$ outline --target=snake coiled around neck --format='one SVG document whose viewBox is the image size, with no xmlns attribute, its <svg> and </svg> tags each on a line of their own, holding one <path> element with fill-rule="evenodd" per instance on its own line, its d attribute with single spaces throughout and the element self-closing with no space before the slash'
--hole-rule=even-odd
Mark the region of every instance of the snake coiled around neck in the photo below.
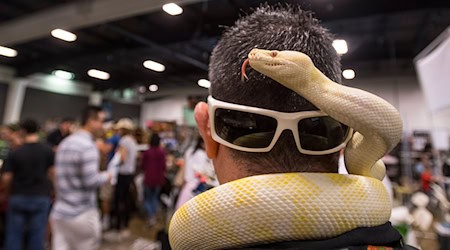
<svg viewBox="0 0 450 250">
<path fill-rule="evenodd" d="M 343 175 L 328 173 L 291 173 L 254 176 L 227 183 L 199 195 L 188 202 L 173 215 L 169 230 L 169 239 L 173 249 L 218 249 L 235 248 L 289 240 L 318 240 L 334 237 L 359 227 L 369 227 L 381 225 L 388 221 L 391 209 L 390 199 L 380 180 L 385 176 L 385 167 L 380 159 L 399 142 L 402 132 L 402 122 L 398 111 L 390 104 L 377 96 L 362 90 L 341 85 L 332 81 L 316 68 L 310 58 L 301 52 L 291 51 L 272 51 L 253 48 L 248 57 L 248 62 L 253 69 L 271 78 L 302 96 L 328 115 L 356 131 L 344 151 L 346 167 L 350 175 Z"/>
</svg>

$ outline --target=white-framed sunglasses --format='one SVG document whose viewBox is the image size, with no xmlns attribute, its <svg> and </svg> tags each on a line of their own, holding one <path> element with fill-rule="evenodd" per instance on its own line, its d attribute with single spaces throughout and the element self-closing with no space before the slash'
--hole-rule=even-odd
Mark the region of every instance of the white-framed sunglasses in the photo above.
<svg viewBox="0 0 450 250">
<path fill-rule="evenodd" d="M 322 111 L 306 111 L 291 113 L 280 112 L 266 109 L 224 102 L 209 96 L 208 98 L 209 120 L 213 139 L 217 142 L 233 149 L 248 152 L 269 152 L 274 146 L 284 130 L 291 130 L 298 149 L 301 153 L 311 155 L 324 155 L 334 153 L 344 148 L 352 136 L 353 130 L 345 125 L 335 120 Z"/>
</svg>

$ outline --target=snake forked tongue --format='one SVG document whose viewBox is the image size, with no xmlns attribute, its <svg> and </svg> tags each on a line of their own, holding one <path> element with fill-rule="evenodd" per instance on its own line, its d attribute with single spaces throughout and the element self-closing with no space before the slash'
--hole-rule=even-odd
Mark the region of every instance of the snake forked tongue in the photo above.
<svg viewBox="0 0 450 250">
<path fill-rule="evenodd" d="M 246 74 L 246 68 L 249 63 L 249 59 L 247 58 L 243 63 L 241 69 L 241 81 L 245 81 L 243 80 L 246 79 L 248 80 L 248 78 Z"/>
</svg>

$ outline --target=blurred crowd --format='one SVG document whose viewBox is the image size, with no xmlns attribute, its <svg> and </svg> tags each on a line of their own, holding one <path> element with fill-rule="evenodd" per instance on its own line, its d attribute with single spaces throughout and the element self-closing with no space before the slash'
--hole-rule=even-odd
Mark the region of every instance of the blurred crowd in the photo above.
<svg viewBox="0 0 450 250">
<path fill-rule="evenodd" d="M 102 240 L 117 241 L 127 240 L 130 236 L 130 220 L 137 217 L 148 230 L 168 223 L 173 212 L 196 195 L 218 185 L 214 170 L 206 154 L 204 143 L 195 128 L 164 123 L 148 122 L 144 129 L 128 118 L 105 122 L 100 108 L 91 108 L 82 114 L 81 121 L 68 117 L 61 119 L 57 123 L 47 122 L 42 125 L 33 120 L 25 119 L 19 123 L 2 125 L 0 129 L 0 165 L 1 169 L 0 196 L 0 249 L 98 249 Z M 411 200 L 416 212 L 418 207 L 411 198 L 418 192 L 423 192 L 429 201 L 420 201 L 424 208 L 422 212 L 437 221 L 449 214 L 450 166 L 450 152 L 434 150 L 429 137 L 421 147 L 414 147 L 413 142 L 407 140 L 400 144 L 388 155 L 383 158 L 387 166 L 388 178 L 383 181 L 397 205 L 407 205 Z M 424 231 L 429 230 L 431 224 L 418 221 L 427 216 L 419 215 L 416 223 L 424 226 Z M 341 158 L 340 172 L 345 173 L 344 162 Z M 405 220 L 401 219 L 400 228 Z"/>
<path fill-rule="evenodd" d="M 0 161 L 2 180 L 0 184 L 0 215 L 1 245 L 4 249 L 65 249 L 98 249 L 102 236 L 96 233 L 103 230 L 103 235 L 118 240 L 130 237 L 130 219 L 135 216 L 145 221 L 146 227 L 150 228 L 158 224 L 167 224 L 165 214 L 170 213 L 196 195 L 218 184 L 213 168 L 205 153 L 203 141 L 193 128 L 187 128 L 189 136 L 177 136 L 175 131 L 162 131 L 149 123 L 147 128 L 140 128 L 129 118 L 105 122 L 97 113 L 102 110 L 91 109 L 84 114 L 81 122 L 69 117 L 61 119 L 56 127 L 43 124 L 43 128 L 34 120 L 26 119 L 17 124 L 8 124 L 1 126 L 0 139 Z M 91 223 L 98 220 L 98 224 Z"/>
</svg>

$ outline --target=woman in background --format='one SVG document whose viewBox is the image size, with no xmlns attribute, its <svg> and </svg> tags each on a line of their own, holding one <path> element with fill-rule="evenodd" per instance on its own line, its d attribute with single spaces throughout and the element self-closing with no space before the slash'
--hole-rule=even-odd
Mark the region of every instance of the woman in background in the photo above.
<svg viewBox="0 0 450 250">
<path fill-rule="evenodd" d="M 164 150 L 160 146 L 160 139 L 159 135 L 155 133 L 150 138 L 149 142 L 150 146 L 148 150 L 144 152 L 142 156 L 141 167 L 144 174 L 144 207 L 147 213 L 149 226 L 155 225 L 157 221 L 156 218 L 156 214 L 159 203 L 159 196 L 161 188 L 164 184 L 165 180 L 166 164 L 166 159 Z"/>
<path fill-rule="evenodd" d="M 199 186 L 200 182 L 200 176 L 204 176 L 206 179 L 211 180 L 215 183 L 215 175 L 214 171 L 206 154 L 204 142 L 202 138 L 198 136 L 196 146 L 187 150 L 185 154 L 184 179 L 184 184 L 177 201 L 176 208 L 177 209 L 183 205 L 187 201 L 194 197 L 194 190 Z M 217 185 L 213 183 L 210 185 L 214 186 Z"/>
<path fill-rule="evenodd" d="M 114 193 L 114 224 L 115 229 L 119 232 L 121 237 L 126 238 L 130 236 L 130 232 L 128 228 L 131 213 L 130 188 L 133 182 L 134 176 L 136 169 L 136 161 L 138 153 L 138 150 L 136 141 L 132 134 L 134 127 L 133 122 L 127 118 L 123 118 L 118 121 L 116 126 L 119 130 L 121 138 L 119 142 L 117 152 L 119 152 L 121 157 L 118 172 L 117 182 Z"/>
</svg>

